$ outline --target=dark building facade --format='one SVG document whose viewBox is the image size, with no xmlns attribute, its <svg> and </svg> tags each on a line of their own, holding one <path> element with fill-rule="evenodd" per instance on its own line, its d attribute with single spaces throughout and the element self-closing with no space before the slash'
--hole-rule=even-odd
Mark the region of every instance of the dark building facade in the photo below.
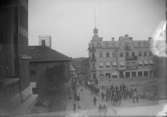
<svg viewBox="0 0 167 117">
<path fill-rule="evenodd" d="M 58 93 L 59 92 L 63 89 L 65 84 L 70 80 L 70 62 L 71 58 L 67 57 L 68 56 L 62 54 L 57 51 L 53 50 L 46 46 L 43 45 L 39 46 L 29 46 L 29 52 L 28 56 L 30 57 L 29 64 L 29 71 L 31 79 L 32 82 L 36 82 L 36 86 L 33 90 L 34 94 L 38 94 L 39 100 L 43 102 L 48 101 L 48 98 L 53 96 L 54 98 L 54 94 Z"/>
<path fill-rule="evenodd" d="M 2 0 L 0 3 L 0 52 L 0 75 L 1 87 L 5 87 L 7 90 L 6 85 L 10 85 L 14 83 L 19 84 L 19 89 L 22 90 L 26 88 L 29 84 L 29 80 L 28 71 L 27 67 L 28 63 L 27 59 L 24 54 L 27 50 L 28 40 L 28 0 L 11 0 L 5 1 L 7 0 Z"/>
</svg>

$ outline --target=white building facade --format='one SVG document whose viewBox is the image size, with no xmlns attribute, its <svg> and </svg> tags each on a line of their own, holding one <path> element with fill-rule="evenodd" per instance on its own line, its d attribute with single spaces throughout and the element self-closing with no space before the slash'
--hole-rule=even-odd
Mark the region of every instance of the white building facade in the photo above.
<svg viewBox="0 0 167 117">
<path fill-rule="evenodd" d="M 155 83 L 157 79 L 155 77 L 153 56 L 150 47 L 151 36 L 146 40 L 135 40 L 131 37 L 127 35 L 119 37 L 119 39 L 117 40 L 113 38 L 112 39 L 111 41 L 103 41 L 103 38 L 98 36 L 98 29 L 94 28 L 93 32 L 94 34 L 90 43 L 89 44 L 89 60 L 90 74 L 90 78 L 94 81 L 96 81 L 96 85 L 100 88 L 105 89 L 105 87 L 109 87 L 112 85 L 117 85 L 124 84 L 129 87 L 135 87 L 142 92 L 146 91 L 146 89 L 150 90 L 150 86 L 151 87 L 157 88 L 156 83 Z"/>
</svg>

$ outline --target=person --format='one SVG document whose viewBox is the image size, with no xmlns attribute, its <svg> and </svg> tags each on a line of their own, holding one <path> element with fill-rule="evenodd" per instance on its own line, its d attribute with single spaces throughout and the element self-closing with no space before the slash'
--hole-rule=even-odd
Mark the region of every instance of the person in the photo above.
<svg viewBox="0 0 167 117">
<path fill-rule="evenodd" d="M 94 105 L 96 105 L 97 100 L 95 96 L 93 99 Z"/>
<path fill-rule="evenodd" d="M 73 104 L 73 110 L 75 113 L 76 109 L 76 104 Z"/>
<path fill-rule="evenodd" d="M 103 101 L 104 99 L 104 93 L 102 91 L 101 95 Z"/>
</svg>

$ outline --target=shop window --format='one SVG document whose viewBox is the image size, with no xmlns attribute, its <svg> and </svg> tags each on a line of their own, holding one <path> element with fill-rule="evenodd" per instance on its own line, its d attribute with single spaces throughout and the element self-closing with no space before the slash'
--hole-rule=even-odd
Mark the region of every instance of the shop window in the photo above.
<svg viewBox="0 0 167 117">
<path fill-rule="evenodd" d="M 146 71 L 144 71 L 144 76 L 147 77 L 148 76 L 148 72 Z"/>
<path fill-rule="evenodd" d="M 132 77 L 136 77 L 136 72 L 132 72 Z"/>
<path fill-rule="evenodd" d="M 126 74 L 126 78 L 129 78 L 130 76 L 130 72 L 126 72 L 125 76 Z"/>
</svg>

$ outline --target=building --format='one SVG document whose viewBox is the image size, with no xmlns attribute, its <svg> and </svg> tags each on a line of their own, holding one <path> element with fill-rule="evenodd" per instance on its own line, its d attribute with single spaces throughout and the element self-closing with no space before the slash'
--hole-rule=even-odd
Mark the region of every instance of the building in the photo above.
<svg viewBox="0 0 167 117">
<path fill-rule="evenodd" d="M 27 58 L 25 58 L 24 54 L 27 50 L 28 40 L 28 0 L 7 0 L 9 1 L 2 0 L 0 3 L 0 26 L 1 24 L 0 31 L 0 59 L 0 82 L 2 90 L 3 91 L 9 94 L 12 94 L 18 92 L 15 90 L 19 90 L 21 91 L 26 88 L 29 84 L 29 79 L 27 67 Z"/>
<path fill-rule="evenodd" d="M 56 95 L 59 91 L 59 93 L 64 91 L 62 89 L 66 87 L 64 86 L 70 79 L 70 64 L 71 58 L 57 51 L 50 48 L 45 45 L 45 41 L 43 41 L 43 45 L 39 46 L 29 46 L 28 49 L 29 50 L 27 55 L 30 57 L 29 62 L 29 69 L 30 77 L 32 82 L 36 82 L 36 86 L 33 90 L 34 94 L 38 94 L 38 99 L 42 102 L 48 101 L 49 97 Z"/>
<path fill-rule="evenodd" d="M 150 95 L 150 96 L 154 94 L 154 96 L 157 88 L 156 80 L 158 79 L 155 77 L 153 55 L 150 48 L 150 42 L 152 38 L 150 37 L 146 40 L 133 40 L 133 38 L 126 34 L 125 36 L 120 36 L 118 40 L 112 38 L 112 40 L 108 41 L 103 41 L 103 38 L 98 36 L 98 29 L 94 28 L 93 32 L 93 36 L 91 41 L 89 44 L 89 53 L 90 79 L 95 82 L 96 85 L 101 89 L 105 89 L 111 86 L 111 85 L 115 86 L 119 86 L 123 84 L 127 86 L 129 88 L 137 88 L 138 92 L 142 95 L 146 95 L 148 93 L 153 93 L 148 95 Z"/>
<path fill-rule="evenodd" d="M 73 58 L 71 63 L 74 67 L 76 69 L 76 73 L 77 73 L 79 78 L 81 82 L 84 82 L 87 78 L 88 80 L 89 70 L 89 59 L 86 57 L 81 57 L 79 58 Z"/>
</svg>

